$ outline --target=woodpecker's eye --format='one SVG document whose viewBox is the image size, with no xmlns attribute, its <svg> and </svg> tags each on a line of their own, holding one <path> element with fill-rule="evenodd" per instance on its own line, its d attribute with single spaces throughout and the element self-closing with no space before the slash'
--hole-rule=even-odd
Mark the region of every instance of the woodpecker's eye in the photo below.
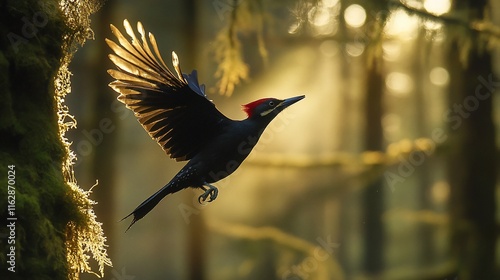
<svg viewBox="0 0 500 280">
<path fill-rule="evenodd" d="M 273 107 L 275 105 L 274 101 L 271 101 L 267 104 L 269 104 L 269 106 Z"/>
</svg>

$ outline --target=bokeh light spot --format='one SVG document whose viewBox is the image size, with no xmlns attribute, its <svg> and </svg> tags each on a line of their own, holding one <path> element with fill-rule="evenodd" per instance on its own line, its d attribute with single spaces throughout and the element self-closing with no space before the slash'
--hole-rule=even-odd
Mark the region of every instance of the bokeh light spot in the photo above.
<svg viewBox="0 0 500 280">
<path fill-rule="evenodd" d="M 363 26 L 366 20 L 366 13 L 364 8 L 359 5 L 355 4 L 351 4 L 353 5 L 348 6 L 345 11 L 344 14 L 344 18 L 347 24 L 352 27 L 357 28 Z"/>
<path fill-rule="evenodd" d="M 419 19 L 415 16 L 411 16 L 405 12 L 401 10 L 397 10 L 391 14 L 385 27 L 385 33 L 390 36 L 397 36 L 403 39 L 412 39 L 416 37 L 417 32 L 419 25 Z"/>
<path fill-rule="evenodd" d="M 449 82 L 449 74 L 447 70 L 441 67 L 435 67 L 430 71 L 429 76 L 431 83 L 438 86 L 446 86 Z"/>
<path fill-rule="evenodd" d="M 391 92 L 392 93 L 396 95 L 406 95 L 410 93 L 413 88 L 413 82 L 412 78 L 408 75 L 400 72 L 392 72 L 387 75 L 386 80 L 386 85 L 387 87 Z"/>
<path fill-rule="evenodd" d="M 425 0 L 424 3 L 424 7 L 428 12 L 439 16 L 440 15 L 444 14 L 450 11 L 451 5 L 451 1 L 449 0 Z"/>
<path fill-rule="evenodd" d="M 361 55 L 364 51 L 365 47 L 362 43 L 347 43 L 345 47 L 345 49 L 348 55 L 352 57 L 357 57 Z"/>
</svg>

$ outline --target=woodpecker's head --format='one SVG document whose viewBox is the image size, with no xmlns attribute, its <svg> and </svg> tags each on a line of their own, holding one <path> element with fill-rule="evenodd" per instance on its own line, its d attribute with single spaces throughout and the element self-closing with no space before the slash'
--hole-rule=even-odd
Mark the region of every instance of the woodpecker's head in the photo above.
<svg viewBox="0 0 500 280">
<path fill-rule="evenodd" d="M 291 105 L 304 98 L 305 98 L 305 95 L 289 98 L 282 100 L 274 98 L 265 98 L 257 100 L 242 106 L 244 111 L 247 113 L 248 118 L 273 118 L 286 108 Z"/>
</svg>

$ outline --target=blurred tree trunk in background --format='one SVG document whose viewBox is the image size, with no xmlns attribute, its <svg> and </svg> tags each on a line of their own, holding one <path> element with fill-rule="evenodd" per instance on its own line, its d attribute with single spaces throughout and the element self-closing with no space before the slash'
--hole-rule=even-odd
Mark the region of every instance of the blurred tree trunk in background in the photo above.
<svg viewBox="0 0 500 280">
<path fill-rule="evenodd" d="M 476 90 L 480 84 L 477 79 L 481 77 L 486 80 L 492 75 L 491 68 L 491 57 L 488 53 L 480 54 L 472 52 L 468 67 L 459 72 L 457 77 L 451 77 L 452 87 L 450 94 L 450 109 L 457 105 L 461 107 L 453 116 L 456 121 L 450 122 L 450 136 L 449 177 L 451 188 L 451 207 L 453 249 L 458 255 L 459 279 L 493 279 L 496 241 L 495 212 L 495 183 L 496 179 L 494 126 L 492 120 L 492 104 L 491 93 L 483 86 L 480 94 L 490 94 L 489 98 L 480 101 L 477 110 L 468 112 L 464 107 L 473 105 L 467 100 L 474 100 Z M 456 46 L 450 56 L 456 59 L 458 55 L 458 49 Z"/>
<path fill-rule="evenodd" d="M 465 66 L 457 61 L 461 51 L 459 43 L 454 43 L 449 55 L 451 74 L 450 78 L 451 84 L 447 120 L 449 127 L 449 180 L 451 187 L 450 210 L 451 214 L 452 246 L 453 254 L 457 256 L 458 279 L 462 280 L 477 279 L 499 279 L 495 274 L 495 252 L 497 231 L 495 225 L 495 187 L 496 179 L 495 136 L 492 115 L 492 96 L 498 85 L 492 71 L 492 58 L 489 52 L 478 50 L 474 43 Z M 486 1 L 460 1 L 456 4 L 469 9 L 471 20 L 481 17 L 487 3 Z M 479 34 L 473 33 L 470 42 L 477 42 Z"/>
<path fill-rule="evenodd" d="M 364 251 L 363 270 L 369 275 L 375 276 L 383 271 L 384 267 L 384 255 L 385 241 L 384 226 L 382 219 L 384 208 L 384 188 L 383 177 L 382 175 L 369 183 L 364 190 L 362 196 L 362 202 L 364 229 Z M 371 60 L 371 66 L 367 58 L 367 79 L 365 105 L 365 150 L 370 151 L 384 151 L 383 129 L 381 121 L 383 115 L 382 98 L 383 100 L 384 78 L 381 70 L 383 67 L 383 58 Z M 377 19 L 377 16 L 385 17 L 387 13 L 387 7 L 385 1 L 367 1 L 366 6 L 368 10 L 367 20 L 373 25 L 367 28 L 373 28 L 378 24 L 382 24 L 377 20 L 386 20 L 382 18 Z M 365 42 L 369 44 L 365 48 L 377 47 L 372 45 L 374 42 Z M 374 38 L 375 43 L 376 44 L 377 38 Z"/>
<path fill-rule="evenodd" d="M 344 49 L 342 52 L 343 56 L 339 60 L 341 64 L 341 69 L 345 69 L 345 71 L 340 71 L 340 79 L 345 82 L 340 84 L 339 92 L 342 96 L 342 102 L 343 106 L 340 106 L 339 115 L 345 116 L 344 121 L 340 122 L 339 132 L 336 136 L 340 138 L 339 149 L 350 151 L 352 148 L 351 133 L 355 122 L 349 113 L 352 108 L 350 93 L 349 77 L 350 69 Z M 346 203 L 342 203 L 342 216 L 339 229 L 340 240 L 342 244 L 349 244 L 348 240 L 350 234 L 349 225 L 352 214 L 352 204 Z M 345 270 L 346 274 L 348 275 L 356 269 L 349 267 L 347 262 L 342 261 L 348 259 L 349 255 L 348 246 L 339 246 L 339 261 L 342 262 L 342 266 Z M 340 38 L 347 38 L 347 28 L 344 20 L 339 20 L 337 33 Z M 346 0 L 341 0 L 339 15 L 344 13 L 346 6 Z M 345 49 L 345 42 L 339 41 L 339 47 Z"/>
<path fill-rule="evenodd" d="M 88 126 L 89 132 L 92 137 L 102 136 L 101 143 L 96 145 L 91 158 L 89 177 L 98 180 L 98 186 L 93 189 L 93 195 L 98 203 L 95 207 L 96 213 L 102 222 L 104 231 L 108 237 L 109 253 L 113 260 L 115 249 L 115 230 L 116 226 L 115 205 L 116 186 L 115 165 L 117 138 L 118 134 L 115 130 L 118 122 L 116 114 L 110 107 L 116 100 L 116 94 L 110 90 L 107 85 L 111 80 L 105 70 L 113 67 L 108 58 L 110 51 L 103 38 L 114 38 L 109 27 L 113 12 L 115 0 L 108 0 L 96 15 L 93 20 L 93 29 L 95 33 L 95 52 L 88 57 L 94 58 L 89 62 L 89 68 L 87 74 L 87 80 L 89 88 L 85 90 L 89 99 L 91 111 Z M 92 132 L 99 133 L 99 135 L 92 135 Z M 113 275 L 107 275 L 111 279 Z"/>
<path fill-rule="evenodd" d="M 384 186 L 382 176 L 381 176 L 368 184 L 363 192 L 362 205 L 364 216 L 364 259 L 363 263 L 364 271 L 371 275 L 375 275 L 382 272 L 384 264 L 384 225 L 382 222 L 382 217 L 384 209 Z M 384 82 L 382 74 L 377 70 L 377 64 L 382 62 L 378 60 L 373 62 L 374 64 L 368 71 L 367 87 L 365 106 L 366 110 L 365 129 L 366 150 L 371 151 L 383 151 L 383 137 L 381 121 L 382 117 L 382 101 Z"/>
<path fill-rule="evenodd" d="M 188 234 L 186 248 L 187 246 L 187 251 L 188 279 L 193 280 L 201 280 L 206 279 L 207 272 L 205 268 L 206 260 L 206 246 L 208 233 L 206 224 L 203 213 L 192 218 L 191 222 L 187 228 Z M 184 37 L 186 38 L 184 53 L 188 54 L 183 60 L 184 65 L 196 65 L 197 60 L 196 45 L 199 44 L 197 33 L 198 27 L 198 6 L 195 0 L 183 1 L 182 7 L 186 16 L 186 17 L 183 21 L 184 31 L 192 35 Z M 193 192 L 186 192 L 185 196 L 188 204 L 193 201 Z M 189 72 L 188 69 L 184 68 L 184 71 Z"/>
<path fill-rule="evenodd" d="M 429 136 L 429 121 L 426 98 L 426 88 L 424 85 L 428 84 L 428 74 L 425 70 L 429 68 L 430 60 L 423 60 L 420 58 L 428 58 L 430 50 L 429 45 L 425 38 L 424 32 L 420 32 L 416 41 L 417 47 L 414 48 L 415 54 L 413 57 L 412 65 L 416 71 L 414 71 L 415 79 L 415 105 L 416 109 L 415 120 L 415 126 L 416 132 L 414 138 L 419 138 Z M 417 179 L 418 193 L 418 204 L 420 209 L 415 210 L 422 211 L 431 210 L 432 206 L 429 195 L 431 189 L 433 169 L 432 163 L 433 159 L 429 157 L 422 165 L 415 169 L 414 177 Z M 436 264 L 435 257 L 436 253 L 433 234 L 436 229 L 434 225 L 427 223 L 421 221 L 418 225 L 419 251 L 418 261 L 422 267 Z M 424 152 L 415 152 L 420 153 L 423 158 L 427 158 Z"/>
<path fill-rule="evenodd" d="M 340 85 L 339 92 L 342 96 L 342 102 L 343 106 L 340 106 L 339 114 L 345 117 L 343 122 L 340 122 L 339 134 L 340 142 L 339 147 L 343 150 L 356 152 L 357 147 L 354 146 L 356 142 L 352 140 L 353 130 L 355 130 L 356 125 L 356 121 L 351 113 L 354 103 L 352 100 L 352 91 L 350 83 L 352 82 L 350 78 L 352 71 L 349 60 L 350 59 L 344 49 L 342 60 L 340 58 L 341 68 L 346 70 L 340 72 L 340 79 L 345 82 Z M 344 20 L 338 20 L 338 29 L 337 34 L 340 39 L 345 41 L 339 41 L 339 46 L 345 48 L 345 46 L 348 42 L 349 38 L 346 24 Z M 341 0 L 340 10 L 339 14 L 343 15 L 348 4 L 346 0 Z"/>
</svg>

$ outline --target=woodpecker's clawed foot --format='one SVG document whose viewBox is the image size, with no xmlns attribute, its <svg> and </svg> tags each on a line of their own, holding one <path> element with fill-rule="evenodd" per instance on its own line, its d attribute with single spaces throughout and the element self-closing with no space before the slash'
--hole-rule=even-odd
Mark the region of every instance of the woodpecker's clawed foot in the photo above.
<svg viewBox="0 0 500 280">
<path fill-rule="evenodd" d="M 206 202 L 210 202 L 216 199 L 218 195 L 218 190 L 215 186 L 208 184 L 204 185 L 202 187 L 205 191 L 203 194 L 198 197 L 198 201 L 201 205 L 202 204 L 209 198 L 210 199 Z"/>
</svg>

